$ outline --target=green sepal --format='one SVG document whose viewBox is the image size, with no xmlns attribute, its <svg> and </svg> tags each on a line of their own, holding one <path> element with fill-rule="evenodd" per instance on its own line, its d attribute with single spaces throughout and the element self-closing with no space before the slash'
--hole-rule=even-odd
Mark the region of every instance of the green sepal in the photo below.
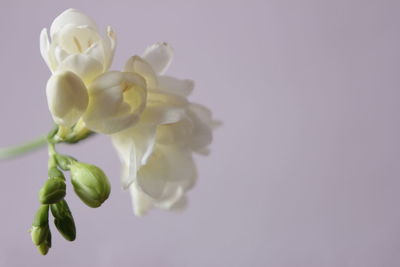
<svg viewBox="0 0 400 267">
<path fill-rule="evenodd" d="M 62 172 L 56 167 L 51 167 L 50 169 L 49 167 L 48 174 L 48 178 L 60 178 L 65 180 L 65 176 L 64 176 L 63 172 Z"/>
<path fill-rule="evenodd" d="M 56 154 L 55 157 L 56 160 L 58 165 L 61 169 L 65 171 L 70 170 L 70 166 L 72 163 L 76 161 L 77 160 L 72 157 L 64 155 Z"/>
</svg>

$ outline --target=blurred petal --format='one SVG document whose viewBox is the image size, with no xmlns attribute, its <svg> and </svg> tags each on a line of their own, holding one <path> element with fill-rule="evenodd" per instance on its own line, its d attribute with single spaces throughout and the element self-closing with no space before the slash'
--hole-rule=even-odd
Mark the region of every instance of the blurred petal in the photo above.
<svg viewBox="0 0 400 267">
<path fill-rule="evenodd" d="M 185 97 L 189 96 L 192 92 L 194 87 L 194 82 L 191 80 L 180 80 L 173 77 L 167 76 L 160 76 L 159 78 L 158 76 L 159 85 L 158 89 L 164 91 L 184 97 Z"/>
<path fill-rule="evenodd" d="M 130 189 L 130 192 L 133 206 L 134 212 L 135 215 L 140 216 L 146 215 L 153 205 L 153 200 L 145 194 L 142 192 L 140 190 L 136 185 L 137 184 L 132 184 L 129 189 Z"/>
<path fill-rule="evenodd" d="M 41 55 L 44 60 L 50 69 L 51 69 L 51 65 L 49 59 L 49 50 L 50 44 L 48 36 L 47 29 L 45 28 L 41 30 L 40 37 L 40 49 Z"/>
<path fill-rule="evenodd" d="M 168 44 L 164 42 L 165 43 L 157 43 L 147 48 L 143 54 L 143 59 L 149 63 L 155 71 L 157 73 L 161 74 L 165 72 L 169 66 L 172 60 L 173 55 L 173 51 L 171 46 Z"/>
</svg>

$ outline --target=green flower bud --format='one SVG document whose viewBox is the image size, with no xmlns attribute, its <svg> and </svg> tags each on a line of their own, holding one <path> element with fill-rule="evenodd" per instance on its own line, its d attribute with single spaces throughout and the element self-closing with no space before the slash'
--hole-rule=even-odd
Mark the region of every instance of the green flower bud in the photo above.
<svg viewBox="0 0 400 267">
<path fill-rule="evenodd" d="M 37 246 L 44 242 L 50 232 L 50 230 L 48 224 L 48 209 L 49 209 L 48 205 L 42 205 L 38 210 L 36 213 L 32 224 L 31 233 L 32 242 Z"/>
<path fill-rule="evenodd" d="M 75 240 L 76 236 L 76 230 L 74 220 L 67 203 L 64 199 L 60 201 L 51 205 L 51 211 L 55 219 L 54 218 L 54 223 L 56 227 L 60 233 L 66 240 L 71 241 Z"/>
<path fill-rule="evenodd" d="M 42 255 L 46 255 L 51 247 L 51 232 L 49 231 L 47 236 L 45 240 L 41 244 L 37 246 L 39 251 Z"/>
<path fill-rule="evenodd" d="M 71 181 L 73 185 L 74 190 L 81 200 L 90 207 L 94 208 L 98 207 L 109 197 L 110 191 L 110 185 L 108 180 L 106 176 L 103 171 L 99 168 L 93 165 L 88 164 L 79 162 L 72 162 L 70 166 L 71 176 Z"/>
<path fill-rule="evenodd" d="M 39 199 L 42 204 L 52 204 L 57 202 L 61 200 L 65 197 L 66 193 L 66 185 L 64 179 L 60 178 L 49 178 L 39 192 Z"/>
</svg>

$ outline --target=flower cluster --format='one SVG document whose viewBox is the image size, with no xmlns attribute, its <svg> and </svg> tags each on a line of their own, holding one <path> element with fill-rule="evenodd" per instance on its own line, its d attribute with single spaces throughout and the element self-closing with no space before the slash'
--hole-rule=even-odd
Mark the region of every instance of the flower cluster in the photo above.
<svg viewBox="0 0 400 267">
<path fill-rule="evenodd" d="M 130 57 L 121 71 L 109 71 L 116 48 L 116 35 L 110 26 L 106 29 L 106 38 L 99 32 L 96 23 L 89 17 L 75 9 L 68 9 L 58 16 L 53 22 L 48 33 L 47 29 L 43 29 L 40 36 L 40 49 L 42 56 L 52 73 L 47 83 L 46 92 L 50 112 L 56 125 L 56 129 L 49 134 L 49 178 L 39 193 L 41 205 L 38 211 L 32 227 L 32 239 L 42 253 L 46 254 L 51 245 L 51 236 L 48 225 L 48 210 L 53 213 L 56 227 L 65 238 L 70 241 L 75 239 L 75 225 L 69 208 L 64 198 L 66 194 L 65 178 L 62 171 L 70 171 L 73 188 L 82 201 L 90 207 L 98 207 L 107 199 L 110 192 L 110 185 L 103 171 L 95 166 L 80 162 L 75 158 L 57 153 L 54 146 L 58 143 L 76 143 L 96 133 L 109 135 L 122 163 L 122 187 L 129 190 L 132 197 L 134 213 L 140 217 L 153 208 L 171 210 L 184 208 L 186 201 L 185 193 L 195 185 L 197 175 L 193 154 L 207 154 L 212 138 L 212 130 L 219 124 L 212 117 L 210 110 L 201 105 L 190 102 L 188 98 L 194 87 L 193 81 L 164 75 L 172 61 L 173 51 L 168 43 L 157 43 L 148 47 L 143 54 Z"/>
</svg>

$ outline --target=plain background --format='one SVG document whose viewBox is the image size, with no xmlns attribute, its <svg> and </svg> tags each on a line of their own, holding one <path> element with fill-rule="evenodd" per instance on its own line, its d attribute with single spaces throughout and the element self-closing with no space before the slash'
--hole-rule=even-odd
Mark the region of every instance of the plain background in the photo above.
<svg viewBox="0 0 400 267">
<path fill-rule="evenodd" d="M 102 167 L 111 179 L 113 188 L 110 199 L 99 209 L 91 209 L 83 205 L 72 192 L 67 196 L 77 224 L 78 238 L 73 244 L 65 241 L 53 230 L 53 247 L 47 257 L 40 256 L 31 242 L 28 231 L 35 211 L 38 206 L 37 193 L 46 178 L 47 155 L 45 150 L 12 161 L 0 162 L 0 266 L 82 266 L 233 267 L 252 266 L 291 267 L 400 267 L 400 140 L 400 51 L 400 1 L 345 0 L 185 1 L 40 1 L 1 0 L 0 5 L 0 122 L 0 147 L 19 143 L 47 132 L 52 124 L 45 97 L 45 84 L 50 74 L 39 54 L 39 32 L 44 27 L 48 27 L 54 18 L 66 8 L 73 7 L 80 9 L 95 19 L 101 28 L 112 25 L 118 36 L 118 48 L 112 69 L 119 69 L 129 56 L 142 53 L 146 46 L 158 41 L 167 41 L 175 47 L 175 59 L 168 74 L 196 80 L 196 88 L 190 100 L 208 105 L 225 125 L 216 131 L 211 156 L 197 158 L 200 176 L 197 186 L 189 193 L 190 207 L 181 214 L 155 211 L 143 219 L 133 216 L 129 194 L 119 186 L 119 161 L 107 136 L 98 136 L 78 146 L 59 146 L 61 151 Z"/>
</svg>

